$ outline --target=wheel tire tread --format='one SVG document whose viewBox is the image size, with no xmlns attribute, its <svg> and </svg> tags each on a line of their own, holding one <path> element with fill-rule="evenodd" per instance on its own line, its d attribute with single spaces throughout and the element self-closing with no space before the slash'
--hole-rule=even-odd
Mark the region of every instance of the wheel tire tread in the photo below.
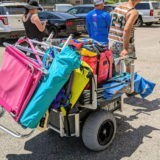
<svg viewBox="0 0 160 160">
<path fill-rule="evenodd" d="M 113 140 L 115 135 L 116 129 L 116 122 L 114 117 L 113 114 L 110 113 L 106 111 L 98 111 L 93 113 L 89 116 L 84 124 L 82 132 L 82 138 L 84 143 L 86 147 L 92 150 L 97 151 L 103 150 L 107 148 Z M 114 125 L 114 132 L 112 138 L 110 142 L 104 146 L 102 146 L 98 143 L 97 136 L 100 125 L 107 119 L 113 120 L 112 121 Z"/>
</svg>

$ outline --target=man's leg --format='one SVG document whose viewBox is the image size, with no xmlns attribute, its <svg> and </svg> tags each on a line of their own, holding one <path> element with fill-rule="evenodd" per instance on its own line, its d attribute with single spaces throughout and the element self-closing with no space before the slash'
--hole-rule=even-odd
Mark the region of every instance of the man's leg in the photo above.
<svg viewBox="0 0 160 160">
<path fill-rule="evenodd" d="M 131 73 L 131 66 L 130 68 L 131 63 L 129 66 L 126 66 L 126 72 Z"/>
<path fill-rule="evenodd" d="M 115 61 L 117 60 L 115 59 L 120 57 L 120 53 L 122 49 L 122 45 L 116 42 L 114 42 L 111 47 L 110 49 L 111 49 L 113 54 L 113 58 L 114 64 L 113 63 L 115 70 L 115 74 L 119 74 L 120 72 L 120 65 L 119 61 Z"/>
<path fill-rule="evenodd" d="M 131 73 L 131 64 L 133 64 L 136 57 L 135 50 L 135 49 L 134 45 L 130 45 L 132 46 L 129 46 L 128 54 L 129 58 L 125 60 L 126 67 L 126 71 L 129 73 Z"/>
</svg>

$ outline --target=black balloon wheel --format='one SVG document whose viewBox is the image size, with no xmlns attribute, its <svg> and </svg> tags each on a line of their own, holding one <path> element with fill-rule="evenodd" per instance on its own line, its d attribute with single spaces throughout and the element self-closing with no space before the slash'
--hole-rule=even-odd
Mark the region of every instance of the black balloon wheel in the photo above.
<svg viewBox="0 0 160 160">
<path fill-rule="evenodd" d="M 114 125 L 112 121 L 111 120 L 107 120 L 103 122 L 99 129 L 97 137 L 98 139 L 99 144 L 103 146 L 109 143 L 111 140 L 113 136 L 114 132 Z"/>
</svg>

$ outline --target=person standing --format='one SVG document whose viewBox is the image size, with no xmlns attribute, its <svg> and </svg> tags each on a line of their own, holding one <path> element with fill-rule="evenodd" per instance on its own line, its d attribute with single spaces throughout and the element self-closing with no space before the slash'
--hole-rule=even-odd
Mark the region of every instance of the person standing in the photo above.
<svg viewBox="0 0 160 160">
<path fill-rule="evenodd" d="M 134 34 L 134 25 L 138 17 L 138 12 L 135 8 L 135 6 L 142 0 L 128 0 L 128 2 L 118 5 L 111 13 L 111 23 L 109 35 L 110 44 L 111 48 L 110 49 L 112 50 L 114 58 L 117 58 L 121 56 L 125 56 L 127 55 L 130 57 L 125 60 L 126 70 L 126 71 L 130 73 L 130 64 L 134 62 L 134 60 L 136 57 L 135 53 Z"/>
<path fill-rule="evenodd" d="M 93 0 L 94 5 L 94 9 L 87 14 L 86 21 L 86 28 L 90 38 L 91 38 L 99 42 L 102 42 L 108 44 L 109 40 L 108 42 L 108 35 L 111 19 L 110 15 L 102 9 L 104 9 L 104 1 L 102 0 Z"/>
<path fill-rule="evenodd" d="M 45 28 L 46 26 L 46 22 L 48 21 L 45 21 L 41 22 L 38 16 L 38 9 L 41 9 L 38 2 L 35 0 L 31 0 L 27 3 L 29 4 L 25 6 L 26 9 L 26 13 L 23 15 L 22 19 L 25 29 L 27 37 L 31 39 L 36 39 L 40 41 L 42 41 L 43 38 L 45 34 L 44 33 Z"/>
</svg>

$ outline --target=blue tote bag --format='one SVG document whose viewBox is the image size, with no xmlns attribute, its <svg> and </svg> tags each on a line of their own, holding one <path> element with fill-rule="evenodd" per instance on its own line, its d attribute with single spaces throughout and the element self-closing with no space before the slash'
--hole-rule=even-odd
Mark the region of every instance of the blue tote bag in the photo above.
<svg viewBox="0 0 160 160">
<path fill-rule="evenodd" d="M 107 100 L 111 100 L 115 98 L 119 97 L 123 94 L 118 92 L 122 90 L 122 89 L 130 84 L 130 75 L 129 73 L 125 73 L 119 76 L 115 77 L 114 77 L 105 84 L 103 86 L 104 90 L 103 94 L 103 98 L 105 98 Z M 155 85 L 156 84 L 150 81 L 145 79 L 136 73 L 134 75 L 134 92 L 138 94 L 140 94 L 141 97 L 144 98 L 151 94 L 153 92 Z"/>
<path fill-rule="evenodd" d="M 59 54 L 55 54 L 55 56 L 48 70 L 48 75 L 45 76 L 40 83 L 33 96 L 26 108 L 20 119 L 20 122 L 22 126 L 30 128 L 36 128 L 41 118 L 42 118 L 49 107 L 51 103 L 63 86 L 67 81 L 69 78 L 72 71 L 80 67 L 80 56 L 77 51 L 73 48 L 69 46 L 66 46 Z"/>
<path fill-rule="evenodd" d="M 135 92 L 139 94 L 140 94 L 141 97 L 144 98 L 151 94 L 153 92 L 155 85 L 156 84 L 150 81 L 145 79 L 136 73 L 135 72 L 134 79 L 134 92 Z"/>
<path fill-rule="evenodd" d="M 118 92 L 123 89 L 125 87 L 129 85 L 130 81 L 130 74 L 128 73 L 122 73 L 124 74 L 111 78 L 113 79 L 108 80 L 106 84 L 103 85 L 104 92 L 103 93 L 103 98 L 106 100 L 112 100 L 116 98 L 121 96 L 123 94 Z"/>
</svg>

